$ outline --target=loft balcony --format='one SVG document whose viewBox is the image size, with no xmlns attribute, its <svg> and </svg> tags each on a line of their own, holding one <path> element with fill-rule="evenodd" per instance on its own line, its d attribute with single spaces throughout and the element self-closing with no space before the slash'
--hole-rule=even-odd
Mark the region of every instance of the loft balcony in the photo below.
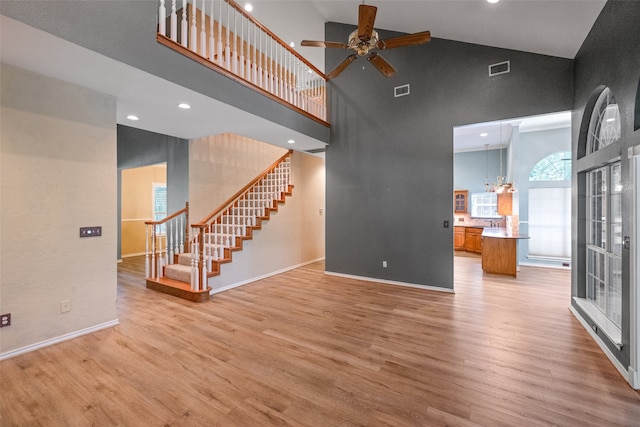
<svg viewBox="0 0 640 427">
<path fill-rule="evenodd" d="M 160 0 L 158 14 L 158 42 L 250 88 L 326 125 L 326 78 L 324 74 L 232 0 Z"/>
<path fill-rule="evenodd" d="M 326 120 L 326 83 L 324 75 L 261 25 L 242 13 L 237 5 L 221 0 L 205 0 L 206 8 L 194 6 L 193 0 L 143 0 L 132 2 L 40 2 L 37 7 L 31 7 L 31 2 L 0 2 L 3 38 L 13 42 L 3 44 L 2 61 L 19 67 L 115 96 L 117 123 L 163 134 L 189 139 L 224 133 L 232 133 L 301 151 L 317 152 L 328 145 L 331 131 Z M 178 111 L 175 105 L 189 100 L 196 105 L 187 113 Z M 137 114 L 141 119 L 133 124 L 126 119 L 127 114 Z M 287 139 L 295 139 L 295 146 L 287 146 Z M 159 19 L 162 4 L 166 17 Z"/>
</svg>

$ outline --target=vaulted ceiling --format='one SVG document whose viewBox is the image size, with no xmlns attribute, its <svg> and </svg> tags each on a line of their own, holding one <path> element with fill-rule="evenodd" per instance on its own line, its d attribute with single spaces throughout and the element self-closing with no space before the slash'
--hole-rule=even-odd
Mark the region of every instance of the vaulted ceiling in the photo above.
<svg viewBox="0 0 640 427">
<path fill-rule="evenodd" d="M 194 93 L 189 94 L 199 108 L 192 109 L 193 119 L 173 120 L 174 111 L 163 111 L 156 98 L 158 93 L 184 93 L 184 89 L 148 75 L 116 62 L 11 20 L 3 19 L 0 60 L 46 75 L 74 82 L 116 96 L 118 100 L 118 123 L 185 138 L 192 138 L 194 130 L 204 135 L 218 133 L 220 129 L 203 129 L 201 124 L 212 122 L 197 117 L 198 112 L 220 111 L 220 114 L 228 114 L 228 119 L 221 121 L 226 127 L 224 131 L 231 132 L 234 124 L 270 143 L 286 145 L 287 139 L 296 138 L 297 149 L 305 150 L 323 147 L 323 143 L 301 135 L 291 135 L 287 129 L 254 117 L 250 120 L 219 102 Z M 569 58 L 574 57 L 606 1 L 602 0 L 503 0 L 493 5 L 483 0 L 430 0 L 422 1 L 380 0 L 366 2 L 377 6 L 376 28 L 408 33 L 429 30 L 434 38 L 442 38 Z M 324 40 L 324 23 L 330 21 L 356 25 L 359 1 L 343 0 L 250 0 L 254 5 L 253 15 L 282 39 L 296 44 L 296 49 L 320 68 L 324 70 L 324 49 L 298 46 L 302 39 Z M 125 116 L 129 110 L 136 110 L 149 119 L 146 127 L 126 120 Z M 253 123 L 254 129 L 246 129 L 249 122 Z M 93 72 L 85 72 L 88 66 Z"/>
</svg>

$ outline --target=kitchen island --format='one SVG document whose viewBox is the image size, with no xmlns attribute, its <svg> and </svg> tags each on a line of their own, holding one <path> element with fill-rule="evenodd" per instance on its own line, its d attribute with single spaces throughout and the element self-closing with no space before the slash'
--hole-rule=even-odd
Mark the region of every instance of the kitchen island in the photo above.
<svg viewBox="0 0 640 427">
<path fill-rule="evenodd" d="M 517 277 L 517 243 L 519 239 L 528 239 L 528 236 L 510 230 L 505 228 L 484 228 L 482 235 L 482 268 L 485 273 L 507 275 Z"/>
</svg>

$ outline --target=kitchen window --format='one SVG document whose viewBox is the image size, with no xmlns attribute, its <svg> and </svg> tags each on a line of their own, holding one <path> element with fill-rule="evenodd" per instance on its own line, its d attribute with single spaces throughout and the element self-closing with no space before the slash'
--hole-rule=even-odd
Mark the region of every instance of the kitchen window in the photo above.
<svg viewBox="0 0 640 427">
<path fill-rule="evenodd" d="M 498 213 L 497 206 L 497 193 L 493 192 L 486 192 L 484 193 L 474 193 L 471 197 L 471 216 L 477 218 L 502 218 Z"/>
</svg>

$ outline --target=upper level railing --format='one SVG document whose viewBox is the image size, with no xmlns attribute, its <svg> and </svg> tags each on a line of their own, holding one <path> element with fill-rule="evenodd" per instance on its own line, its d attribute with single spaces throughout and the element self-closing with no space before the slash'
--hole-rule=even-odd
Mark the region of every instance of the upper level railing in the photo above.
<svg viewBox="0 0 640 427">
<path fill-rule="evenodd" d="M 326 76 L 232 0 L 160 0 L 158 15 L 158 41 L 168 46 L 301 113 L 328 126 L 326 106 Z"/>
</svg>

